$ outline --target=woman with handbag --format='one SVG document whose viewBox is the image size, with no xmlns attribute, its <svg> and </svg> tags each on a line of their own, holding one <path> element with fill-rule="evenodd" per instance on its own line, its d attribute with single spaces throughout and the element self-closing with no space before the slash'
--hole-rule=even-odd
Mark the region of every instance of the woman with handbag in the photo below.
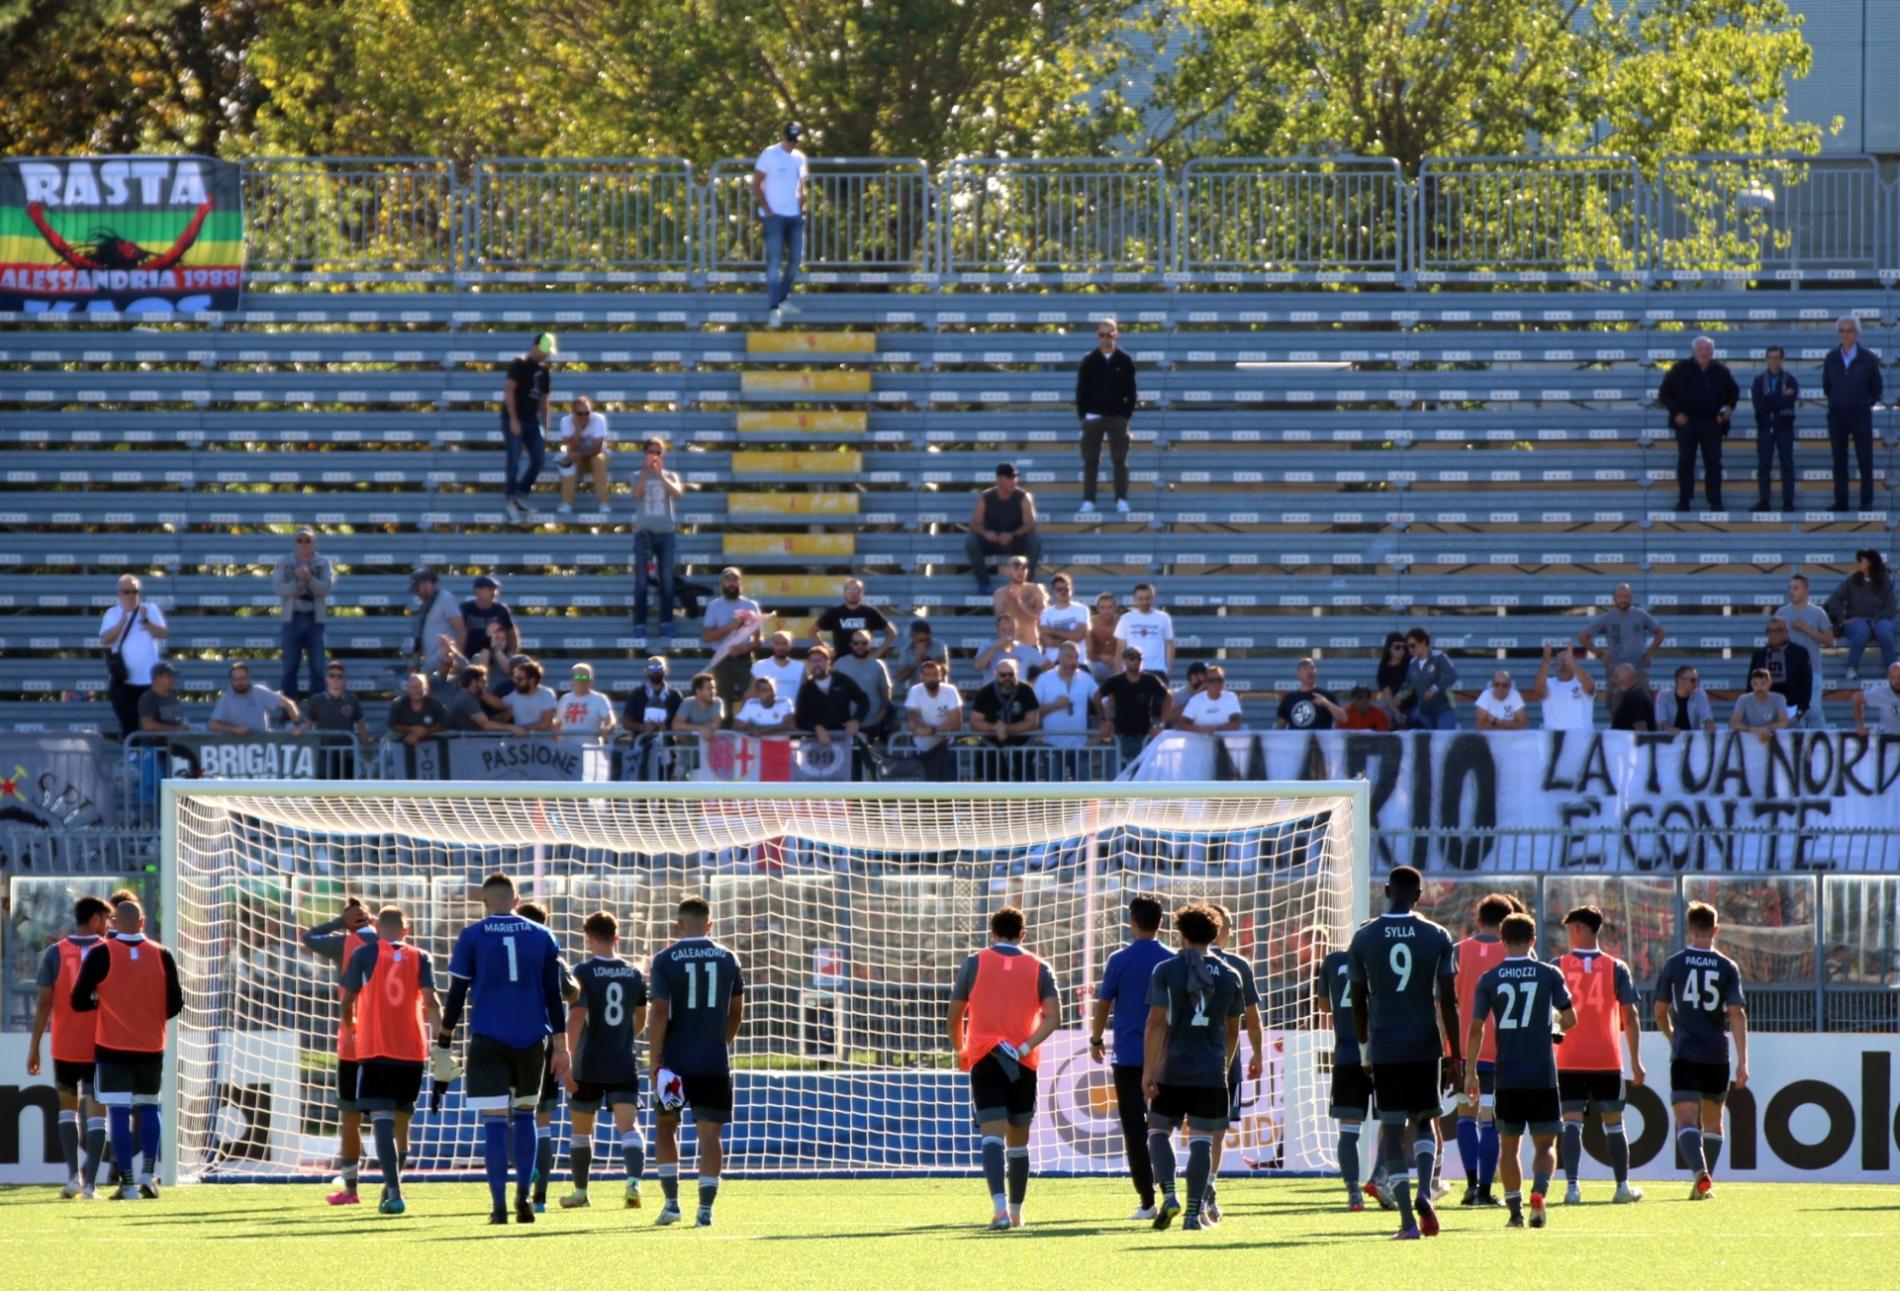
<svg viewBox="0 0 1900 1291">
<path fill-rule="evenodd" d="M 139 731 L 138 701 L 150 686 L 152 669 L 162 656 L 162 643 L 169 633 L 166 620 L 159 606 L 143 601 L 141 581 L 130 573 L 119 579 L 117 601 L 102 617 L 99 640 L 106 653 L 110 700 L 123 738 Z"/>
</svg>

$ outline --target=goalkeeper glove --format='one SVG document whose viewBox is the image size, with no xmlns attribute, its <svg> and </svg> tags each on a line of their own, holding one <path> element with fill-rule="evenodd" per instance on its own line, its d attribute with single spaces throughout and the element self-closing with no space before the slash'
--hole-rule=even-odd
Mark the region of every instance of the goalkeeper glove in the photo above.
<svg viewBox="0 0 1900 1291">
<path fill-rule="evenodd" d="M 445 1046 L 436 1046 L 434 1050 L 431 1070 L 432 1078 L 437 1085 L 445 1086 L 451 1083 L 462 1074 L 461 1068 L 456 1064 L 449 1048 Z"/>
</svg>

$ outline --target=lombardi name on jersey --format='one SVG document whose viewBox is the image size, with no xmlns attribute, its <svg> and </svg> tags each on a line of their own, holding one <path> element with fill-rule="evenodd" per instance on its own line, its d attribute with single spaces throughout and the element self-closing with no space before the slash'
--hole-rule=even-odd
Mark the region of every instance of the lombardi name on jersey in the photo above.
<svg viewBox="0 0 1900 1291">
<path fill-rule="evenodd" d="M 633 965 L 615 964 L 608 964 L 596 962 L 590 966 L 590 971 L 594 977 L 614 979 L 629 979 L 637 975 L 638 970 Z"/>
</svg>

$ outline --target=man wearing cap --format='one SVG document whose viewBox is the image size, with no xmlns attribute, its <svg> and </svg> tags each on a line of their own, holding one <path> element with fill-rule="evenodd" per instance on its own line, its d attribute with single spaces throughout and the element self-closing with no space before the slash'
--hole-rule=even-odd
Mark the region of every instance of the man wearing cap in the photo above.
<svg viewBox="0 0 1900 1291">
<path fill-rule="evenodd" d="M 559 351 L 553 333 L 539 333 L 526 353 L 508 363 L 502 399 L 501 427 L 505 452 L 504 504 L 512 519 L 524 519 L 529 513 L 524 499 L 530 493 L 543 464 L 545 453 L 544 432 L 552 382 L 547 361 Z M 524 452 L 528 460 L 525 473 L 520 469 Z"/>
<path fill-rule="evenodd" d="M 709 603 L 702 620 L 701 642 L 718 652 L 709 669 L 715 677 L 717 692 L 728 712 L 735 713 L 749 693 L 752 675 L 751 656 L 762 636 L 763 614 L 757 602 L 742 594 L 743 576 L 739 567 L 726 567 L 720 574 L 719 596 Z"/>
<path fill-rule="evenodd" d="M 1017 485 L 1017 470 L 1011 462 L 997 465 L 994 486 L 977 494 L 965 543 L 966 559 L 972 569 L 979 595 L 991 595 L 989 557 L 997 555 L 1026 557 L 1025 577 L 1033 580 L 1042 552 L 1033 494 Z"/>
<path fill-rule="evenodd" d="M 412 604 L 409 610 L 417 625 L 411 641 L 411 653 L 416 669 L 432 676 L 443 670 L 448 657 L 448 645 L 465 639 L 466 625 L 458 611 L 456 600 L 442 588 L 437 573 L 429 565 L 418 565 L 410 573 Z"/>
<path fill-rule="evenodd" d="M 221 733 L 241 736 L 272 731 L 274 718 L 281 718 L 284 726 L 295 725 L 300 719 L 300 709 L 293 699 L 251 682 L 248 665 L 240 660 L 230 664 L 228 670 L 229 684 L 214 706 L 208 722 L 209 730 Z"/>
<path fill-rule="evenodd" d="M 645 681 L 625 701 L 620 720 L 622 727 L 634 736 L 633 756 L 637 779 L 665 779 L 665 759 L 661 757 L 672 722 L 682 703 L 682 696 L 667 684 L 668 666 L 664 657 L 654 655 L 645 661 Z"/>
<path fill-rule="evenodd" d="M 279 598 L 283 620 L 280 636 L 283 657 L 280 691 L 295 697 L 299 659 L 307 654 L 310 686 L 307 694 L 321 691 L 324 660 L 324 630 L 327 601 L 334 585 L 335 570 L 328 558 L 317 553 L 314 530 L 303 528 L 296 533 L 294 551 L 280 558 L 273 571 L 273 587 Z"/>
<path fill-rule="evenodd" d="M 473 582 L 473 598 L 460 603 L 458 616 L 463 625 L 461 636 L 461 653 L 472 662 L 491 648 L 490 625 L 501 624 L 505 639 L 501 648 L 510 655 L 520 650 L 520 637 L 508 608 L 499 598 L 500 582 L 490 575 L 478 575 Z"/>
<path fill-rule="evenodd" d="M 1173 707 L 1173 701 L 1167 687 L 1158 675 L 1144 670 L 1142 652 L 1130 645 L 1121 651 L 1123 671 L 1108 678 L 1098 692 L 1105 718 L 1101 734 L 1104 739 L 1114 738 L 1122 761 L 1126 762 L 1139 755 L 1146 741 L 1163 729 Z"/>
<path fill-rule="evenodd" d="M 660 636 L 668 641 L 672 640 L 677 546 L 675 503 L 684 495 L 680 477 L 664 468 L 666 444 L 657 436 L 645 440 L 643 467 L 631 486 L 635 504 L 633 565 L 634 569 L 634 632 L 637 648 L 645 648 L 649 579 L 656 576 L 659 587 L 658 615 Z"/>
<path fill-rule="evenodd" d="M 150 733 L 182 732 L 191 729 L 185 720 L 182 702 L 176 694 L 176 668 L 168 662 L 159 661 L 152 666 L 150 687 L 138 699 L 139 731 Z"/>
<path fill-rule="evenodd" d="M 787 123 L 781 141 L 765 148 L 758 158 L 752 179 L 756 207 L 761 220 L 765 247 L 765 278 L 772 324 L 776 325 L 784 312 L 797 312 L 788 302 L 801 260 L 809 176 L 807 156 L 797 146 L 805 131 L 798 122 Z"/>
</svg>

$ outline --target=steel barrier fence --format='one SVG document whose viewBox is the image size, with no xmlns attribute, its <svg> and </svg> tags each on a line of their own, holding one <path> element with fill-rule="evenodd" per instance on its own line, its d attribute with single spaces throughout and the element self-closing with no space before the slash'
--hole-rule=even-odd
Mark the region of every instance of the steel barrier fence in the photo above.
<svg viewBox="0 0 1900 1291">
<path fill-rule="evenodd" d="M 1516 283 L 1774 278 L 1787 281 L 1900 281 L 1900 182 L 1883 182 L 1873 157 L 1686 156 L 1664 159 L 1651 177 L 1626 156 L 1583 155 L 1428 158 L 1410 183 L 1389 158 L 1197 158 L 1171 177 L 1156 159 L 959 159 L 934 170 L 923 159 L 813 158 L 805 241 L 807 278 L 823 283 L 1219 286 L 1243 282 Z M 683 159 L 508 158 L 477 161 L 464 183 L 452 161 L 427 158 L 259 158 L 243 162 L 249 277 L 254 284 L 364 282 L 753 284 L 763 257 L 748 160 L 723 159 L 702 175 Z"/>
</svg>

